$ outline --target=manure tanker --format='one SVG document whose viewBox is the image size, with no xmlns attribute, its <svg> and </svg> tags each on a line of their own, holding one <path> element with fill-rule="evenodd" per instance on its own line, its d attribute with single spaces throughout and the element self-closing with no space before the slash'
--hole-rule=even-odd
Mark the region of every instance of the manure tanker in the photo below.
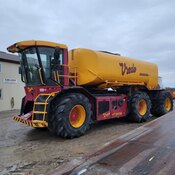
<svg viewBox="0 0 175 175">
<path fill-rule="evenodd" d="M 20 114 L 12 117 L 14 120 L 35 128 L 48 128 L 52 133 L 65 138 L 74 138 L 84 135 L 91 125 L 96 121 L 125 117 L 128 120 L 136 122 L 143 122 L 148 120 L 152 116 L 160 117 L 173 109 L 173 101 L 170 93 L 162 89 L 158 88 L 158 68 L 156 64 L 125 57 L 105 51 L 95 51 L 87 49 L 74 49 L 69 51 L 66 45 L 52 42 L 31 40 L 32 41 L 22 41 L 9 46 L 7 50 L 13 53 L 19 53 L 20 61 L 20 66 L 19 71 L 21 74 L 21 79 L 25 84 L 25 96 L 22 100 Z"/>
<path fill-rule="evenodd" d="M 69 52 L 69 60 L 68 62 L 70 67 L 76 67 L 78 76 L 77 84 L 81 86 L 95 86 L 105 88 L 110 87 L 114 87 L 126 85 L 145 85 L 146 88 L 151 89 L 156 88 L 158 84 L 158 69 L 156 64 L 129 58 L 118 55 L 116 55 L 109 53 L 99 52 L 91 50 L 85 49 L 75 49 Z"/>
</svg>

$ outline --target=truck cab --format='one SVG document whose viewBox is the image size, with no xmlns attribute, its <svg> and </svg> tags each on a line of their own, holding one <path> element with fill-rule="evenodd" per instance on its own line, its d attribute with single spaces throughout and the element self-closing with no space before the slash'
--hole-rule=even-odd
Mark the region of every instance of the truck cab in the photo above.
<svg viewBox="0 0 175 175">
<path fill-rule="evenodd" d="M 21 80 L 25 83 L 25 87 L 24 87 L 26 95 L 22 100 L 21 111 L 19 116 L 14 117 L 14 119 L 30 126 L 37 127 L 47 127 L 48 123 L 46 117 L 47 115 L 48 101 L 65 88 L 70 85 L 70 81 L 75 82 L 73 79 L 77 77 L 75 76 L 70 77 L 68 71 L 69 71 L 68 62 L 68 53 L 67 46 L 63 44 L 59 44 L 51 42 L 43 41 L 23 41 L 14 44 L 7 48 L 8 51 L 14 53 L 18 52 L 20 60 L 20 67 L 19 71 L 21 74 Z"/>
<path fill-rule="evenodd" d="M 26 41 L 22 42 L 16 43 L 9 47 L 8 46 L 8 51 L 13 52 L 18 52 L 19 54 L 21 66 L 22 80 L 26 85 L 27 86 L 41 86 L 45 85 L 50 86 L 64 86 L 68 85 L 68 81 L 66 77 L 63 75 L 67 75 L 68 71 L 67 64 L 68 60 L 67 53 L 67 46 L 62 44 L 58 44 L 50 42 L 40 41 Z"/>
</svg>

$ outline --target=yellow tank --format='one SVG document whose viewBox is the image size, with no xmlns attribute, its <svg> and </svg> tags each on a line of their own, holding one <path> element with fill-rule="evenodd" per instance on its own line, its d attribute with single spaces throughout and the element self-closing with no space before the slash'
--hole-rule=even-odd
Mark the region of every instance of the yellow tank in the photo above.
<svg viewBox="0 0 175 175">
<path fill-rule="evenodd" d="M 75 49 L 70 51 L 69 52 L 69 58 L 68 62 L 70 67 L 76 67 L 78 78 L 77 85 L 93 85 L 99 87 L 106 88 L 127 85 L 145 85 L 148 89 L 152 89 L 157 87 L 158 83 L 158 69 L 156 64 L 151 63 L 121 56 L 112 54 L 85 49 Z M 74 69 L 69 69 L 72 70 Z"/>
</svg>

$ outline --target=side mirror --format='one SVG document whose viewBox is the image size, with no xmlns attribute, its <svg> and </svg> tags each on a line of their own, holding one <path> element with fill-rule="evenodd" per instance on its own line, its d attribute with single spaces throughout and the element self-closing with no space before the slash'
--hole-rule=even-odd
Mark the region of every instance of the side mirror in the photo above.
<svg viewBox="0 0 175 175">
<path fill-rule="evenodd" d="M 54 59 L 59 60 L 60 56 L 60 48 L 59 47 L 55 47 L 54 58 Z"/>
<path fill-rule="evenodd" d="M 21 74 L 22 74 L 22 68 L 20 66 L 18 69 L 18 73 Z"/>
<path fill-rule="evenodd" d="M 23 75 L 22 74 L 22 70 L 21 65 L 18 69 L 18 73 L 21 75 L 21 81 L 24 82 Z"/>
</svg>

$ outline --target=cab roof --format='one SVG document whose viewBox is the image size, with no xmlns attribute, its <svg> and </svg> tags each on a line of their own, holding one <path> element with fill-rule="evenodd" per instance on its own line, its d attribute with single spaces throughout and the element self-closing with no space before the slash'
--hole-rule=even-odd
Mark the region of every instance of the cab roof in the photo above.
<svg viewBox="0 0 175 175">
<path fill-rule="evenodd" d="M 35 46 L 40 46 L 55 47 L 59 47 L 65 49 L 67 48 L 67 46 L 63 44 L 53 43 L 55 42 L 44 41 L 34 40 L 30 40 L 28 41 L 24 41 L 18 42 L 12 45 L 7 48 L 8 51 L 13 53 L 18 52 L 21 50 L 22 50 L 28 47 Z"/>
</svg>

